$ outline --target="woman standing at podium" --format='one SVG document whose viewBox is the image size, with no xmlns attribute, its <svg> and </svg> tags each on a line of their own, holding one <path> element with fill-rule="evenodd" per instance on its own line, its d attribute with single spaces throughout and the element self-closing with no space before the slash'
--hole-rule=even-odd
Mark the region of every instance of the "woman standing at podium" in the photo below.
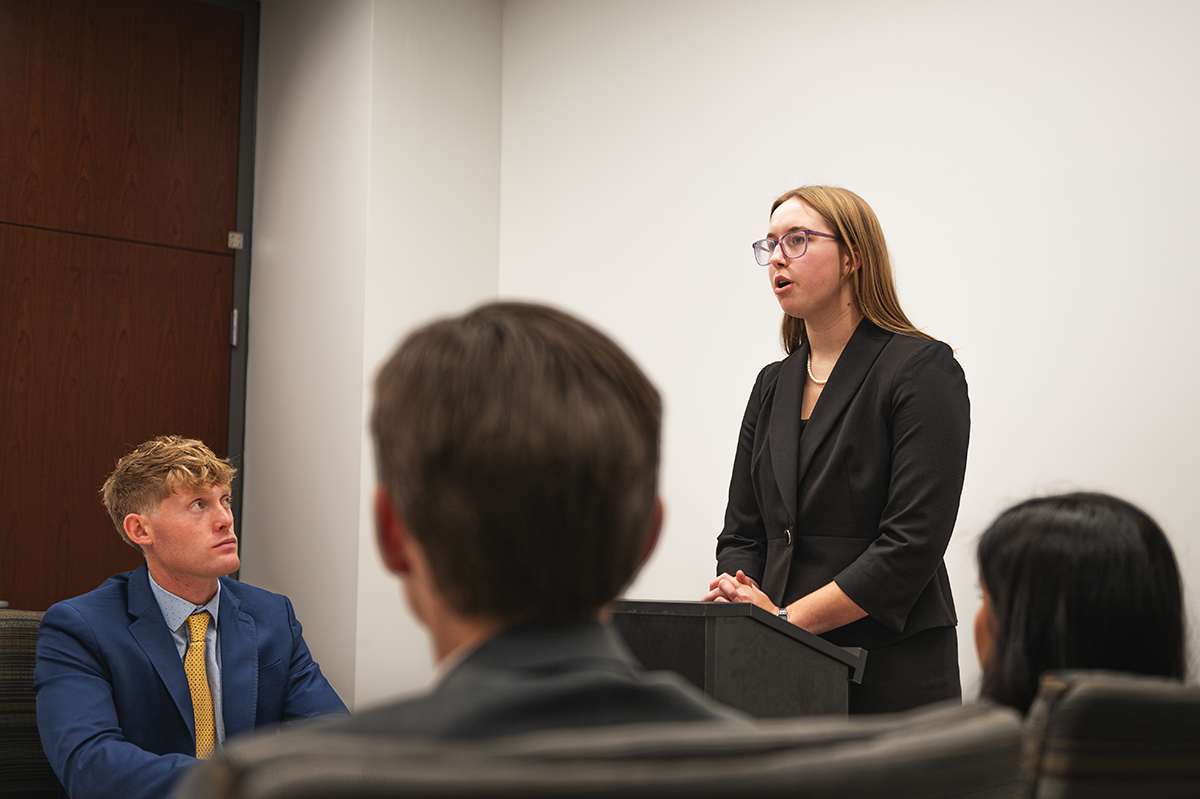
<svg viewBox="0 0 1200 799">
<path fill-rule="evenodd" d="M 723 531 L 717 541 L 717 571 L 704 600 L 750 602 L 838 645 L 868 650 L 862 685 L 851 684 L 850 713 L 888 712 L 961 696 L 955 627 L 957 621 L 943 556 L 955 523 L 965 470 L 969 429 L 969 404 L 965 379 L 950 347 L 916 330 L 899 306 L 883 232 L 872 209 L 858 195 L 838 187 L 808 186 L 785 193 L 772 204 L 767 236 L 752 246 L 784 313 L 781 334 L 788 357 L 761 370 L 747 404 L 736 452 Z"/>
</svg>

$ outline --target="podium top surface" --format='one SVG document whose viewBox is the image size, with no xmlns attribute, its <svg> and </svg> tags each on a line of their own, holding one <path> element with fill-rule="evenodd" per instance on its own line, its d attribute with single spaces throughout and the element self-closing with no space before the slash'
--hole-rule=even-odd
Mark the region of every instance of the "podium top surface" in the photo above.
<svg viewBox="0 0 1200 799">
<path fill-rule="evenodd" d="M 610 603 L 613 613 L 624 614 L 706 617 L 745 617 L 766 625 L 782 634 L 831 658 L 844 664 L 852 669 L 851 681 L 861 682 L 862 672 L 868 653 L 860 648 L 843 648 L 783 620 L 752 604 L 714 602 L 618 599 Z"/>
</svg>

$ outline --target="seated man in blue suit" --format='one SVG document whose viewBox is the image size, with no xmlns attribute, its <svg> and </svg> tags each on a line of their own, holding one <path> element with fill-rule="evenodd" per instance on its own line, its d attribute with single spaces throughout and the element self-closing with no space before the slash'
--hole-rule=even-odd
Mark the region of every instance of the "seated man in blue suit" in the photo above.
<svg viewBox="0 0 1200 799">
<path fill-rule="evenodd" d="M 240 565 L 229 496 L 235 469 L 198 441 L 171 436 L 150 440 L 120 460 L 102 489 L 105 505 L 123 539 L 143 553 L 146 562 L 135 571 L 117 575 L 89 593 L 55 604 L 45 614 L 39 635 L 35 679 L 39 731 L 51 765 L 69 797 L 165 797 L 184 768 L 213 753 L 227 736 L 315 716 L 346 713 L 346 708 L 311 657 L 289 599 L 227 578 Z"/>
<path fill-rule="evenodd" d="M 631 580 L 656 543 L 663 514 L 657 491 L 661 410 L 659 393 L 629 357 L 601 332 L 564 313 L 538 305 L 495 303 L 415 331 L 383 366 L 377 378 L 372 424 L 379 480 L 374 501 L 378 541 L 385 564 L 401 577 L 410 609 L 428 629 L 442 676 L 433 691 L 296 734 L 293 740 L 346 734 L 448 738 L 490 738 L 537 731 L 631 723 L 741 718 L 674 675 L 645 673 L 602 619 L 605 607 Z M 186 775 L 179 790 L 182 797 L 228 796 L 253 764 L 234 747 Z"/>
</svg>

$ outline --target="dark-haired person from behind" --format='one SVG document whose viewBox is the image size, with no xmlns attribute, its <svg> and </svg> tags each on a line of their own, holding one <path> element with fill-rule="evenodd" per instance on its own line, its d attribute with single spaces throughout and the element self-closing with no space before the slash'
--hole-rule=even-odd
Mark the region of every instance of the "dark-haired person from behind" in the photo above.
<svg viewBox="0 0 1200 799">
<path fill-rule="evenodd" d="M 975 639 L 983 674 L 980 696 L 1027 712 L 1037 692 L 1040 675 L 1054 669 L 1102 669 L 1183 679 L 1186 671 L 1185 614 L 1179 570 L 1167 538 L 1152 518 L 1131 503 L 1100 493 L 1075 493 L 1027 500 L 1000 514 L 978 542 L 977 556 L 983 600 L 975 622 Z"/>
</svg>

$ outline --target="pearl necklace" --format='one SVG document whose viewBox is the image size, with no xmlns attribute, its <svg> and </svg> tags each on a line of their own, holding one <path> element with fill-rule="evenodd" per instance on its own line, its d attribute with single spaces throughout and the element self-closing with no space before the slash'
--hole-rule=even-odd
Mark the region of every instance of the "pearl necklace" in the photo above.
<svg viewBox="0 0 1200 799">
<path fill-rule="evenodd" d="M 813 374 L 811 366 L 811 351 L 807 360 L 807 373 L 809 378 L 818 386 L 824 386 L 828 381 L 828 377 L 824 380 L 818 380 Z"/>
</svg>

